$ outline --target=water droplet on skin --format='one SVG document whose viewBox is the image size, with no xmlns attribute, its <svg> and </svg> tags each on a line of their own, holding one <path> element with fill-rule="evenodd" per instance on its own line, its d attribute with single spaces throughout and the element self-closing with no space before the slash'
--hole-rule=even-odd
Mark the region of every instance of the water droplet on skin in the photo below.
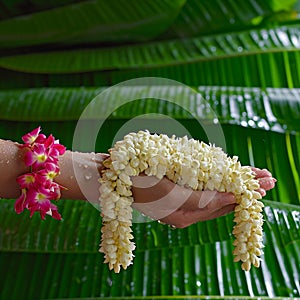
<svg viewBox="0 0 300 300">
<path fill-rule="evenodd" d="M 73 180 L 74 178 L 73 174 L 71 177 L 70 175 L 70 179 Z"/>
<path fill-rule="evenodd" d="M 8 160 L 6 162 L 8 165 L 10 161 Z"/>
<path fill-rule="evenodd" d="M 79 167 L 82 167 L 82 164 L 78 164 Z"/>
<path fill-rule="evenodd" d="M 90 174 L 85 174 L 84 177 L 86 180 L 90 180 L 92 177 L 92 175 Z"/>
<path fill-rule="evenodd" d="M 88 167 L 88 165 L 86 164 L 84 164 L 84 168 L 87 169 Z"/>
</svg>

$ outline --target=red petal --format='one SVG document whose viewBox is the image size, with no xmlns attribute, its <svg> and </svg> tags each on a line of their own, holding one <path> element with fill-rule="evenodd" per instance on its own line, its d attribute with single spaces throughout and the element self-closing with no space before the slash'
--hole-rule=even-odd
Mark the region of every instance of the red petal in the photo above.
<svg viewBox="0 0 300 300">
<path fill-rule="evenodd" d="M 27 173 L 25 174 L 24 174 L 20 176 L 16 179 L 18 183 L 22 189 L 24 188 L 28 188 L 34 184 L 36 177 L 35 179 L 35 174 L 33 173 Z"/>
<path fill-rule="evenodd" d="M 26 207 L 26 190 L 22 190 L 22 194 L 21 195 L 16 201 L 14 207 L 17 214 L 19 214 L 23 212 Z"/>
<path fill-rule="evenodd" d="M 45 220 L 46 212 L 42 211 L 40 211 L 40 215 L 42 220 Z"/>
<path fill-rule="evenodd" d="M 62 218 L 60 214 L 58 213 L 58 209 L 56 205 L 55 207 L 55 205 L 51 203 L 51 215 L 53 218 L 58 220 L 62 220 Z"/>
<path fill-rule="evenodd" d="M 54 143 L 54 141 L 55 141 L 53 136 L 51 133 L 50 136 L 45 140 L 44 145 L 46 149 L 47 147 L 47 149 L 51 147 Z"/>
<path fill-rule="evenodd" d="M 58 211 L 52 211 L 52 216 L 53 218 L 58 220 L 62 220 L 62 218 L 60 214 L 59 215 Z"/>
<path fill-rule="evenodd" d="M 49 162 L 45 163 L 45 168 L 47 172 L 53 172 L 58 173 L 59 171 L 59 166 L 56 164 L 52 162 Z"/>
<path fill-rule="evenodd" d="M 46 136 L 43 134 L 39 134 L 36 139 L 35 142 L 41 144 L 43 144 L 46 140 Z"/>
<path fill-rule="evenodd" d="M 22 137 L 22 139 L 26 144 L 30 144 L 34 143 L 39 134 L 40 130 L 41 132 L 41 128 L 39 125 L 39 127 L 26 134 Z"/>
<path fill-rule="evenodd" d="M 59 152 L 59 155 L 63 155 L 65 153 L 66 149 L 66 147 L 60 144 L 54 144 L 53 147 L 54 148 Z"/>
<path fill-rule="evenodd" d="M 36 155 L 46 154 L 46 149 L 44 145 L 42 144 L 37 144 L 35 145 L 34 145 L 33 149 L 33 153 Z"/>
<path fill-rule="evenodd" d="M 26 166 L 31 166 L 35 161 L 36 160 L 34 155 L 32 151 L 27 151 L 24 156 L 24 161 Z"/>
</svg>

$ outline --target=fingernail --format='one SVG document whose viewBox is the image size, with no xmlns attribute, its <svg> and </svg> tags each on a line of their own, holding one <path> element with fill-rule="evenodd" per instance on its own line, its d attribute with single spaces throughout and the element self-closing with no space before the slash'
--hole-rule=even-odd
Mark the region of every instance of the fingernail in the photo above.
<svg viewBox="0 0 300 300">
<path fill-rule="evenodd" d="M 277 179 L 273 178 L 272 177 L 273 182 L 277 182 Z"/>
</svg>

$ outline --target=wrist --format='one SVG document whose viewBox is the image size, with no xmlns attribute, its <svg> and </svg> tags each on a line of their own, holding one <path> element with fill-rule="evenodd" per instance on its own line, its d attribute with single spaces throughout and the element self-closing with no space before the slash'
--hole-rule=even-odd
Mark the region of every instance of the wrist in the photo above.
<svg viewBox="0 0 300 300">
<path fill-rule="evenodd" d="M 62 197 L 66 199 L 88 200 L 91 202 L 99 203 L 99 180 L 101 172 L 104 169 L 103 162 L 108 156 L 107 154 L 97 153 L 90 153 L 74 152 L 67 150 L 63 156 L 60 159 L 59 163 L 61 171 L 60 175 L 57 178 L 57 182 L 67 188 L 66 190 L 62 191 Z"/>
<path fill-rule="evenodd" d="M 24 156 L 27 149 L 21 148 L 19 143 L 18 143 L 7 140 L 0 140 L 0 151 L 2 155 L 1 157 L 0 164 L 1 171 L 0 174 L 1 183 L 0 188 L 0 198 L 16 198 L 20 196 L 20 191 L 19 186 L 16 180 L 16 178 L 22 174 L 29 172 L 30 168 L 25 165 L 24 160 Z"/>
<path fill-rule="evenodd" d="M 51 135 L 48 137 L 40 133 L 41 129 L 40 126 L 29 133 L 25 134 L 22 138 L 24 144 L 18 146 L 21 149 L 25 149 L 23 157 L 25 166 L 29 167 L 29 171 L 16 178 L 22 193 L 15 203 L 15 210 L 17 214 L 21 213 L 26 209 L 30 211 L 30 217 L 36 212 L 39 212 L 42 219 L 44 219 L 47 214 L 56 219 L 61 220 L 61 217 L 56 206 L 52 202 L 59 200 L 61 196 L 61 191 L 64 187 L 58 184 L 54 179 L 60 172 L 58 161 L 60 156 L 64 154 L 66 149 Z"/>
</svg>

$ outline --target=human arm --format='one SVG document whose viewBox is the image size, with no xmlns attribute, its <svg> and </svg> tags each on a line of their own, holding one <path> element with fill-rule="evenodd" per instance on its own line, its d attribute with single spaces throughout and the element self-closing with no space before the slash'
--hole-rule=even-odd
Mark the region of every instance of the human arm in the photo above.
<svg viewBox="0 0 300 300">
<path fill-rule="evenodd" d="M 99 175 L 103 167 L 102 161 L 107 158 L 109 154 L 101 153 L 89 153 L 75 152 L 67 150 L 59 159 L 60 174 L 54 179 L 58 184 L 66 188 L 62 190 L 62 198 L 69 199 L 76 199 L 80 200 L 91 199 L 96 202 L 99 198 L 98 183 Z M 16 198 L 20 196 L 21 191 L 16 179 L 19 176 L 30 171 L 28 167 L 24 164 L 24 156 L 27 149 L 20 147 L 20 144 L 7 140 L 0 140 L 0 151 L 1 155 L 0 166 L 0 198 Z M 81 186 L 85 185 L 85 194 L 84 195 Z M 75 173 L 75 170 L 80 170 Z"/>
<path fill-rule="evenodd" d="M 177 227 L 185 227 L 196 222 L 215 218 L 223 215 L 233 210 L 235 206 L 235 199 L 233 195 L 229 193 L 222 193 L 214 191 L 194 191 L 177 185 L 166 178 L 158 181 L 149 176 L 137 176 L 132 178 L 133 182 L 132 188 L 134 199 L 133 207 L 153 218 Z M 67 151 L 59 158 L 60 174 L 54 179 L 58 184 L 66 188 L 62 190 L 62 198 L 69 199 L 88 200 L 96 203 L 99 198 L 99 184 L 98 180 L 103 166 L 103 162 L 108 156 L 108 154 L 102 153 L 86 153 Z M 29 167 L 25 166 L 24 159 L 25 149 L 15 142 L 4 140 L 0 140 L 0 152 L 2 155 L 0 162 L 0 198 L 16 198 L 20 196 L 21 191 L 16 180 L 17 177 L 29 171 Z M 271 189 L 275 186 L 275 181 L 272 177 L 270 172 L 256 168 L 252 168 L 260 182 L 260 187 L 259 192 L 264 196 L 267 190 Z"/>
</svg>

